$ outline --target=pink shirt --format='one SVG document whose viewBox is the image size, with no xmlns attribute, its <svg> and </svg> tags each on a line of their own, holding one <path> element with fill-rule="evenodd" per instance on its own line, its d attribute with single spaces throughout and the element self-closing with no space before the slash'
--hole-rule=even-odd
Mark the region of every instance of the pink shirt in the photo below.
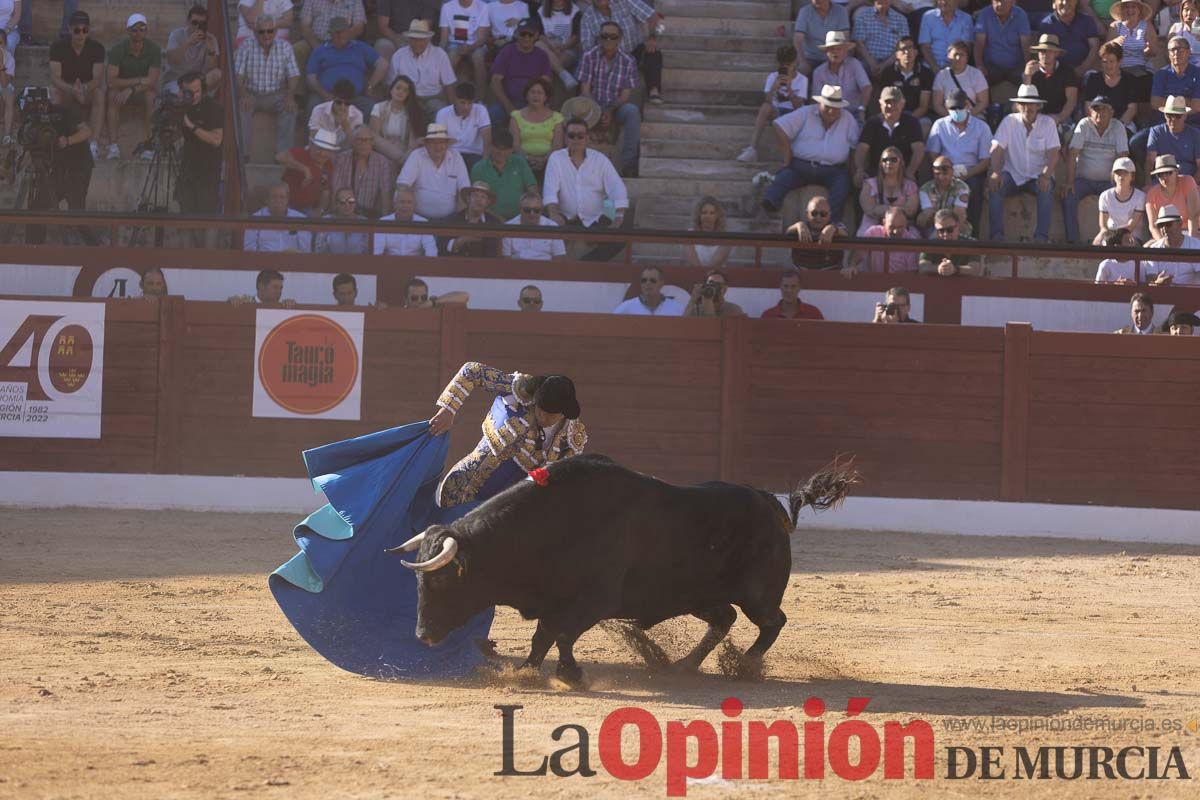
<svg viewBox="0 0 1200 800">
<path fill-rule="evenodd" d="M 907 252 L 891 251 L 888 258 L 888 271 L 893 273 L 902 272 L 916 272 L 918 268 L 918 259 L 919 253 L 915 251 Z M 867 271 L 884 273 L 884 250 L 870 250 Z M 864 235 L 867 238 L 886 238 L 886 228 L 882 225 L 875 225 L 867 229 Z M 919 238 L 915 230 L 910 227 L 905 232 L 904 239 L 914 240 Z"/>
</svg>

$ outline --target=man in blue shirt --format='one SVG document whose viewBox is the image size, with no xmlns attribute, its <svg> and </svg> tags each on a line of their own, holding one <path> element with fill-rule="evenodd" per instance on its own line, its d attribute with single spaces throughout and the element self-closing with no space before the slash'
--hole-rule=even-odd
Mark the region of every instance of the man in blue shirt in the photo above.
<svg viewBox="0 0 1200 800">
<path fill-rule="evenodd" d="M 1027 13 L 1015 4 L 1015 0 L 992 0 L 992 4 L 977 13 L 975 23 L 974 64 L 982 70 L 992 85 L 1002 81 L 1020 85 L 1031 37 L 1031 29 Z"/>
<path fill-rule="evenodd" d="M 990 152 L 992 133 L 987 123 L 977 116 L 969 113 L 967 95 L 962 90 L 955 90 L 945 99 L 949 114 L 935 121 L 926 143 L 926 149 L 932 159 L 944 154 L 954 164 L 954 176 L 966 182 L 970 189 L 967 214 L 973 231 L 979 231 L 985 180 L 990 164 Z"/>
<path fill-rule="evenodd" d="M 317 105 L 333 99 L 332 89 L 339 80 L 348 80 L 354 87 L 357 96 L 353 104 L 363 113 L 365 119 L 370 115 L 375 101 L 369 96 L 386 75 L 388 64 L 369 44 L 351 38 L 351 24 L 345 17 L 335 17 L 330 22 L 331 41 L 316 48 L 307 61 L 307 84 L 311 92 L 309 112 Z"/>
<path fill-rule="evenodd" d="M 1197 160 L 1200 156 L 1200 129 L 1186 123 L 1186 115 L 1188 108 L 1183 98 L 1171 96 L 1160 109 L 1166 121 L 1150 128 L 1146 153 L 1146 175 L 1150 174 L 1156 158 L 1161 155 L 1174 155 L 1177 161 L 1180 175 L 1193 176 L 1197 175 Z"/>
<path fill-rule="evenodd" d="M 1100 42 L 1100 33 L 1093 17 L 1077 12 L 1078 0 L 1054 0 L 1054 12 L 1041 18 L 1037 26 L 1039 33 L 1057 35 L 1064 50 L 1061 61 L 1075 71 L 1077 77 L 1082 77 L 1087 70 L 1099 68 L 1098 50 Z"/>
<path fill-rule="evenodd" d="M 1151 103 L 1153 108 L 1159 109 L 1169 96 L 1185 97 L 1193 114 L 1188 118 L 1188 123 L 1194 125 L 1200 124 L 1200 114 L 1194 113 L 1200 111 L 1200 68 L 1190 63 L 1191 52 L 1188 40 L 1181 36 L 1173 36 L 1168 43 L 1168 64 L 1154 73 L 1151 91 Z"/>
<path fill-rule="evenodd" d="M 974 23 L 969 15 L 958 9 L 958 0 L 937 0 L 937 8 L 928 10 L 922 18 L 918 38 L 918 43 L 925 62 L 940 69 L 949 64 L 948 47 L 956 41 L 970 42 L 974 37 Z"/>
</svg>

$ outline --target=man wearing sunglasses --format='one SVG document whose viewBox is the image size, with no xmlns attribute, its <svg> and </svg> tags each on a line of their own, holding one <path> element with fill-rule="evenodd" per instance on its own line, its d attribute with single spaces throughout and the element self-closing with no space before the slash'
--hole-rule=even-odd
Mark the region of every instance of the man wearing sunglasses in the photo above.
<svg viewBox="0 0 1200 800">
<path fill-rule="evenodd" d="M 90 108 L 89 117 L 93 136 L 90 147 L 94 158 L 99 157 L 98 144 L 103 135 L 105 116 L 104 76 L 105 72 L 105 47 L 90 37 L 90 18 L 86 12 L 76 11 L 69 19 L 70 37 L 51 44 L 49 53 L 52 101 L 55 105 L 72 106 L 80 111 Z"/>
<path fill-rule="evenodd" d="M 139 104 L 144 108 L 143 124 L 144 132 L 142 140 L 149 140 L 152 130 L 152 116 L 157 103 L 162 69 L 162 52 L 160 47 L 148 37 L 148 24 L 145 15 L 136 12 L 127 19 L 126 28 L 128 36 L 109 48 L 107 66 L 107 121 L 110 143 L 107 156 L 110 160 L 120 158 L 120 152 L 116 141 L 121 107 Z M 142 159 L 147 160 L 153 159 L 153 152 L 148 149 L 142 152 Z"/>
<path fill-rule="evenodd" d="M 931 253 L 921 252 L 918 261 L 918 268 L 921 273 L 947 277 L 958 276 L 975 276 L 983 274 L 980 265 L 971 255 L 959 253 Z M 935 241 L 940 245 L 969 238 L 960 234 L 962 222 L 954 210 L 944 208 L 934 213 L 934 231 Z"/>
<path fill-rule="evenodd" d="M 491 87 L 495 100 L 489 107 L 493 128 L 507 127 L 510 114 L 523 104 L 521 100 L 529 83 L 536 78 L 544 78 L 549 84 L 552 70 L 549 58 L 546 52 L 534 46 L 539 34 L 531 19 L 523 18 L 516 26 L 513 42 L 501 49 L 492 67 Z"/>
<path fill-rule="evenodd" d="M 637 88 L 637 65 L 633 57 L 618 48 L 623 29 L 616 22 L 606 22 L 600 26 L 599 43 L 585 52 L 581 59 L 578 75 L 581 96 L 593 98 L 602 110 L 600 126 L 607 129 L 615 122 L 623 128 L 622 144 L 619 158 L 621 174 L 627 177 L 636 177 L 638 156 L 640 151 L 640 113 L 636 105 L 630 102 L 632 90 Z"/>
<path fill-rule="evenodd" d="M 518 309 L 523 312 L 539 312 L 543 310 L 543 298 L 541 290 L 536 286 L 532 284 L 522 287 L 519 293 L 518 304 Z"/>
<path fill-rule="evenodd" d="M 514 238 L 502 239 L 502 257 L 529 260 L 550 260 L 561 261 L 566 259 L 565 244 L 559 239 Z M 506 221 L 506 225 L 518 225 L 527 227 L 540 226 L 558 227 L 557 223 L 543 215 L 543 204 L 541 194 L 536 191 L 529 191 L 522 196 L 519 215 Z"/>
<path fill-rule="evenodd" d="M 316 234 L 314 245 L 314 252 L 324 254 L 368 254 L 368 235 L 364 232 L 338 231 L 327 231 Z M 335 219 L 346 222 L 366 219 L 357 213 L 357 202 L 353 189 L 343 188 L 336 191 L 334 199 L 334 214 L 325 215 L 324 219 Z M 335 285 L 335 296 L 337 290 Z"/>
<path fill-rule="evenodd" d="M 173 94 L 179 94 L 178 80 L 181 75 L 191 72 L 203 74 L 205 87 L 220 86 L 221 72 L 218 66 L 219 50 L 216 37 L 208 31 L 208 20 L 206 8 L 198 4 L 192 6 L 188 12 L 186 26 L 173 30 L 169 36 L 165 53 L 165 69 L 163 77 L 163 92 Z"/>
<path fill-rule="evenodd" d="M 649 266 L 642 269 L 639 280 L 640 291 L 638 295 L 623 302 L 616 307 L 613 314 L 652 316 L 682 316 L 685 310 L 684 305 L 672 297 L 663 294 L 665 280 L 663 271 L 658 266 Z"/>
<path fill-rule="evenodd" d="M 276 18 L 263 14 L 255 20 L 255 40 L 245 42 L 237 49 L 234 68 L 237 83 L 245 151 L 254 152 L 251 143 L 254 111 L 272 112 L 276 122 L 276 152 L 284 152 L 292 147 L 297 107 L 294 98 L 299 83 L 300 73 L 293 50 L 287 43 L 276 41 Z"/>
<path fill-rule="evenodd" d="M 564 123 L 567 144 L 566 148 L 552 152 L 547 161 L 544 184 L 545 209 L 548 216 L 560 225 L 589 229 L 624 228 L 629 204 L 627 189 L 607 156 L 587 147 L 588 127 L 584 119 L 572 118 Z M 620 253 L 624 246 L 620 241 L 597 244 L 581 260 L 610 260 Z M 612 202 L 614 216 L 611 222 L 605 213 L 605 200 Z"/>
</svg>

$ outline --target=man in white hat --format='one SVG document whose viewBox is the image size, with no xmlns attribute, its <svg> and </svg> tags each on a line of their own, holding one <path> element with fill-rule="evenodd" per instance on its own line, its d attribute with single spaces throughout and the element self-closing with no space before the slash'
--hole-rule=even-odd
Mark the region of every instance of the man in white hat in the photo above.
<svg viewBox="0 0 1200 800">
<path fill-rule="evenodd" d="M 1046 116 L 1051 116 L 1060 127 L 1060 132 L 1064 134 L 1069 130 L 1078 104 L 1079 81 L 1073 70 L 1060 62 L 1060 55 L 1065 52 L 1059 44 L 1058 36 L 1043 33 L 1030 49 L 1036 56 L 1025 65 L 1022 83 L 1035 85 L 1044 103 L 1040 113 Z"/>
<path fill-rule="evenodd" d="M 811 183 L 827 187 L 834 222 L 841 222 L 845 203 L 850 191 L 849 157 L 860 136 L 860 128 L 853 116 L 843 112 L 849 104 L 843 99 L 841 87 L 824 85 L 819 94 L 814 96 L 814 104 L 804 106 L 775 120 L 773 124 L 780 150 L 785 153 L 784 165 L 765 192 L 762 204 L 767 211 L 774 212 L 780 209 L 787 194 L 794 189 Z"/>
<path fill-rule="evenodd" d="M 797 67 L 801 73 L 810 76 L 815 68 L 825 61 L 825 54 L 820 47 L 826 40 L 829 33 L 833 31 L 847 32 L 852 28 L 845 4 L 834 4 L 829 0 L 813 0 L 801 7 L 797 15 L 794 26 L 793 43 L 800 57 Z"/>
<path fill-rule="evenodd" d="M 440 3 L 436 0 L 376 0 L 378 30 L 381 36 L 373 45 L 384 59 L 390 61 L 395 52 L 407 44 L 406 36 L 412 22 L 419 20 L 425 22 L 429 30 L 433 29 L 440 15 Z"/>
<path fill-rule="evenodd" d="M 1160 209 L 1153 223 L 1158 230 L 1160 238 L 1153 238 L 1144 246 L 1148 249 L 1200 249 L 1200 240 L 1183 232 L 1183 219 L 1178 208 L 1173 205 L 1166 205 Z M 1166 283 L 1189 285 L 1200 284 L 1200 263 L 1154 259 L 1142 261 L 1143 280 L 1160 285 Z M 1169 278 L 1161 277 L 1165 273 Z"/>
<path fill-rule="evenodd" d="M 432 44 L 433 31 L 424 19 L 413 19 L 407 32 L 407 46 L 398 49 L 391 58 L 387 80 L 390 84 L 398 75 L 405 75 L 413 81 L 419 101 L 428 119 L 435 118 L 438 110 L 454 102 L 450 92 L 457 79 L 448 54 L 442 48 Z"/>
<path fill-rule="evenodd" d="M 937 0 L 936 8 L 926 11 L 921 20 L 918 37 L 918 43 L 925 62 L 939 69 L 949 65 L 948 49 L 956 41 L 969 42 L 974 39 L 974 23 L 971 16 L 960 10 L 958 0 Z"/>
<path fill-rule="evenodd" d="M 1043 101 L 1033 85 L 1022 85 L 1013 101 L 1017 110 L 1006 116 L 998 127 L 991 144 L 989 186 L 989 233 L 992 240 L 1004 240 L 1004 201 L 1006 197 L 1019 191 L 1036 195 L 1037 200 L 1037 217 L 1034 241 L 1047 242 L 1054 198 L 1054 173 L 1060 154 L 1060 142 L 1057 127 L 1052 119 L 1039 113 Z"/>
<path fill-rule="evenodd" d="M 1163 115 L 1165 121 L 1149 128 L 1148 134 L 1135 134 L 1130 143 L 1130 151 L 1136 155 L 1138 138 L 1144 146 L 1146 174 L 1150 174 L 1153 165 L 1159 155 L 1172 155 L 1176 158 L 1180 175 L 1195 176 L 1200 162 L 1200 130 L 1186 122 L 1190 106 L 1184 97 L 1172 95 L 1158 109 Z"/>
<path fill-rule="evenodd" d="M 336 133 L 321 128 L 313 136 L 307 147 L 294 147 L 276 154 L 276 162 L 284 167 L 282 179 L 290 188 L 291 207 L 313 216 L 320 216 L 330 211 L 333 179 L 333 155 L 341 149 Z"/>
<path fill-rule="evenodd" d="M 108 153 L 110 159 L 120 158 L 116 138 L 121 107 L 132 104 L 144 105 L 144 140 L 151 138 L 152 118 L 158 99 L 162 62 L 161 48 L 147 36 L 148 24 L 144 14 L 134 13 L 128 17 L 126 24 L 127 37 L 109 47 L 107 65 L 107 126 L 111 140 Z M 147 149 L 141 156 L 147 160 L 153 157 L 153 153 Z"/>
<path fill-rule="evenodd" d="M 426 135 L 421 141 L 422 147 L 412 152 L 406 160 L 397 178 L 397 184 L 411 185 L 416 195 L 416 212 L 427 219 L 438 220 L 450 216 L 458 207 L 459 193 L 470 186 L 469 172 L 461 155 L 449 148 L 454 140 L 444 125 L 432 123 L 428 126 Z"/>
<path fill-rule="evenodd" d="M 826 62 L 815 68 L 812 75 L 812 86 L 832 85 L 841 87 L 844 100 L 849 104 L 849 108 L 861 121 L 862 111 L 871 92 L 872 86 L 871 80 L 861 62 L 849 53 L 855 45 L 844 31 L 831 31 L 820 48 L 826 56 Z"/>
<path fill-rule="evenodd" d="M 1088 114 L 1075 125 L 1067 156 L 1065 181 L 1059 189 L 1063 197 L 1064 224 L 1067 241 L 1082 244 L 1078 217 L 1080 200 L 1091 195 L 1099 195 L 1111 187 L 1111 168 L 1114 161 L 1128 155 L 1127 133 L 1125 127 L 1114 120 L 1112 102 L 1107 96 L 1099 95 L 1089 100 Z"/>
<path fill-rule="evenodd" d="M 476 181 L 461 191 L 459 196 L 463 209 L 446 218 L 447 223 L 459 224 L 500 225 L 504 222 L 489 210 L 495 205 L 497 195 L 485 181 Z M 455 237 L 439 237 L 439 248 L 443 255 L 495 258 L 500 255 L 500 238 L 491 236 L 472 236 L 460 235 Z"/>
</svg>

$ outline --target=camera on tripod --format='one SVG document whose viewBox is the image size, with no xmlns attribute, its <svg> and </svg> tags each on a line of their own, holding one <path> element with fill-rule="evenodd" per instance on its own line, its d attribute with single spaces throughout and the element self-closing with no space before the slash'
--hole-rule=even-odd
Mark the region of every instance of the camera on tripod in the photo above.
<svg viewBox="0 0 1200 800">
<path fill-rule="evenodd" d="M 37 167 L 49 169 L 53 161 L 58 130 L 62 122 L 62 114 L 53 112 L 48 89 L 44 87 L 26 87 L 22 92 L 19 99 L 19 106 L 24 120 L 18 132 L 17 141 Z"/>
<path fill-rule="evenodd" d="M 182 138 L 183 118 L 189 108 L 177 96 L 168 93 L 163 95 L 161 100 L 151 117 L 152 128 L 150 137 L 135 147 L 134 154 L 139 156 L 142 152 L 155 150 L 161 147 L 172 147 Z"/>
</svg>

